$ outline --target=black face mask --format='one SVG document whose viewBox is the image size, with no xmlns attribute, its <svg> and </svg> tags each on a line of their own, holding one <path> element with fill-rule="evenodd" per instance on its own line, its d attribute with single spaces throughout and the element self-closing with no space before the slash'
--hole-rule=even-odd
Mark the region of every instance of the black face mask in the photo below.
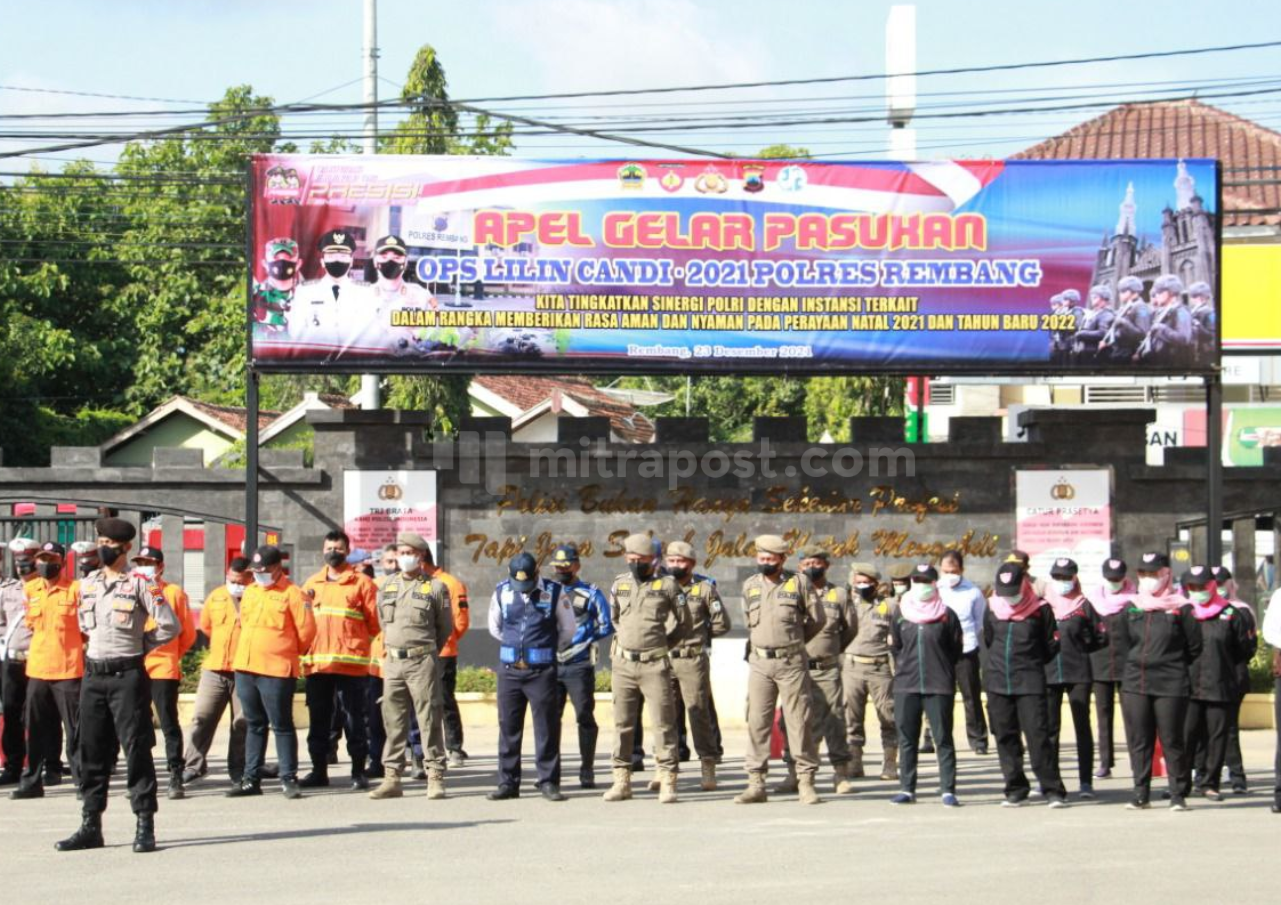
<svg viewBox="0 0 1281 905">
<path fill-rule="evenodd" d="M 679 581 L 682 581 L 690 575 L 690 569 L 686 567 L 673 567 L 669 566 L 667 569 L 667 573 L 672 577 Z"/>
<path fill-rule="evenodd" d="M 780 564 L 776 563 L 757 563 L 757 570 L 760 575 L 771 576 L 778 572 L 780 568 Z"/>
<path fill-rule="evenodd" d="M 869 602 L 873 601 L 876 597 L 877 589 L 875 585 L 863 588 L 855 588 L 856 591 L 863 600 Z"/>
<path fill-rule="evenodd" d="M 94 562 L 85 563 L 83 562 L 78 565 L 80 576 L 86 576 L 91 572 L 98 568 L 98 564 Z"/>
<path fill-rule="evenodd" d="M 553 580 L 563 585 L 568 585 L 573 583 L 574 579 L 573 571 L 552 569 Z"/>
<path fill-rule="evenodd" d="M 339 551 L 330 551 L 325 553 L 323 557 L 326 564 L 335 569 L 340 567 L 346 562 L 347 556 Z"/>
<path fill-rule="evenodd" d="M 118 560 L 123 553 L 122 548 L 106 545 L 98 546 L 98 558 L 102 566 L 109 568 Z"/>
<path fill-rule="evenodd" d="M 649 577 L 652 571 L 652 563 L 642 561 L 629 563 L 629 568 L 634 577 L 639 580 L 643 580 Z"/>
<path fill-rule="evenodd" d="M 267 273 L 274 279 L 281 281 L 289 280 L 293 278 L 297 271 L 297 266 L 296 262 L 285 260 L 270 261 L 267 266 Z"/>
<path fill-rule="evenodd" d="M 61 564 L 53 562 L 40 562 L 36 564 L 36 569 L 41 577 L 47 580 L 51 581 L 57 578 L 61 571 Z"/>
<path fill-rule="evenodd" d="M 824 579 L 827 569 L 818 567 L 809 567 L 804 570 L 804 574 L 813 581 L 821 581 Z"/>
<path fill-rule="evenodd" d="M 29 575 L 35 572 L 35 565 L 34 561 L 27 559 L 20 559 L 15 562 L 16 569 L 19 575 Z"/>
<path fill-rule="evenodd" d="M 403 274 L 406 265 L 405 262 L 396 260 L 388 260 L 380 262 L 377 266 L 378 271 L 386 280 L 394 280 L 398 278 Z"/>
<path fill-rule="evenodd" d="M 346 275 L 350 271 L 351 263 L 346 261 L 326 261 L 323 265 L 326 272 L 332 278 L 338 279 Z"/>
</svg>

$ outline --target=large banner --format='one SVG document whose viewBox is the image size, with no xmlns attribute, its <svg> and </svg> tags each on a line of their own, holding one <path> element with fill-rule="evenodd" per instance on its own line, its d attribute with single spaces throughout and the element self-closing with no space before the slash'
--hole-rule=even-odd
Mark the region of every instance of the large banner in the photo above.
<svg viewBox="0 0 1281 905">
<path fill-rule="evenodd" d="M 1208 371 L 1218 359 L 1216 162 L 1210 161 L 949 161 L 914 163 L 680 160 L 566 161 L 479 157 L 270 155 L 254 159 L 252 193 L 253 264 L 251 309 L 254 365 L 261 369 L 599 371 L 1009 372 L 1186 374 Z"/>
</svg>

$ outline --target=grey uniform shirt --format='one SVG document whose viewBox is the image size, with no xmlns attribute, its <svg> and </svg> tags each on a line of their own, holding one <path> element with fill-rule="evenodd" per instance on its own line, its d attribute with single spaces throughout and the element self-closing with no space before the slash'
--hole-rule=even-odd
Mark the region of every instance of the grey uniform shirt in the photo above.
<svg viewBox="0 0 1281 905">
<path fill-rule="evenodd" d="M 562 648 L 572 640 L 577 630 L 577 623 L 573 612 L 571 595 L 562 588 L 554 614 L 556 620 L 558 637 L 557 648 Z M 520 593 L 509 586 L 500 585 L 491 597 L 488 615 L 488 629 L 491 636 L 501 642 L 502 638 L 502 614 L 504 604 L 510 605 Z M 526 595 L 526 599 L 550 599 L 552 593 L 551 584 L 540 579 L 534 588 Z M 504 601 L 504 595 L 512 595 Z"/>
<path fill-rule="evenodd" d="M 29 650 L 32 633 L 25 620 L 25 595 L 22 581 L 17 579 L 7 579 L 0 582 L 0 649 L 7 659 L 9 653 L 21 653 Z"/>
<path fill-rule="evenodd" d="M 181 628 L 179 618 L 165 599 L 159 587 L 132 573 L 110 575 L 102 568 L 88 574 L 80 583 L 79 623 L 81 630 L 88 638 L 86 653 L 87 659 L 98 660 L 141 656 L 178 636 Z M 148 619 L 154 620 L 155 629 L 147 630 Z"/>
<path fill-rule="evenodd" d="M 778 648 L 809 641 L 823 629 L 825 614 L 809 579 L 805 575 L 782 571 L 777 581 L 772 581 L 758 574 L 748 578 L 743 584 L 743 606 L 751 646 L 764 648 Z"/>
<path fill-rule="evenodd" d="M 821 588 L 813 588 L 824 614 L 824 623 L 820 632 L 807 642 L 806 648 L 809 658 L 820 659 L 839 656 L 855 637 L 858 625 L 857 615 L 851 604 L 848 590 L 843 586 L 826 584 Z"/>
<path fill-rule="evenodd" d="M 897 603 L 896 598 L 888 598 L 871 602 L 864 601 L 860 596 L 854 599 L 854 608 L 857 615 L 857 634 L 846 652 L 857 656 L 872 657 L 882 657 L 890 654 L 889 641 L 891 618 Z"/>
<path fill-rule="evenodd" d="M 731 625 L 728 611 L 721 598 L 714 582 L 706 578 L 694 579 L 687 585 L 678 583 L 684 597 L 692 619 L 692 634 L 680 647 L 705 646 L 710 645 L 712 638 L 722 636 L 730 631 Z"/>
<path fill-rule="evenodd" d="M 403 649 L 418 647 L 431 647 L 437 653 L 453 633 L 454 625 L 448 587 L 436 577 L 429 578 L 420 572 L 411 577 L 401 573 L 386 577 L 379 591 L 378 606 L 385 647 Z"/>
</svg>

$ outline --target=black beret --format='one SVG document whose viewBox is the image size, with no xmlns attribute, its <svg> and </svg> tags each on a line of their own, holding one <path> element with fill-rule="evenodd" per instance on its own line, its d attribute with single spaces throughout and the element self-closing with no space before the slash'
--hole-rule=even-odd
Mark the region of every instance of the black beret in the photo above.
<svg viewBox="0 0 1281 905">
<path fill-rule="evenodd" d="M 128 521 L 113 517 L 105 517 L 97 520 L 95 524 L 95 529 L 98 536 L 107 538 L 118 543 L 126 543 L 131 541 L 135 538 L 137 533 L 135 527 Z"/>
</svg>

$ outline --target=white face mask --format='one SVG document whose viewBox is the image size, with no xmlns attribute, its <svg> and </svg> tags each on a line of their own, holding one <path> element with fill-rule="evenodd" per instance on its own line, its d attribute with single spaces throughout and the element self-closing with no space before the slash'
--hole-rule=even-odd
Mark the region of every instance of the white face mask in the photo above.
<svg viewBox="0 0 1281 905">
<path fill-rule="evenodd" d="M 243 595 L 246 586 L 239 584 L 228 584 L 227 586 L 229 594 L 236 599 L 240 599 Z"/>
<path fill-rule="evenodd" d="M 135 567 L 135 572 L 148 581 L 154 581 L 156 577 L 156 566 L 152 565 L 140 565 Z"/>
<path fill-rule="evenodd" d="M 912 593 L 915 598 L 920 601 L 928 601 L 934 599 L 937 593 L 936 587 L 933 584 L 914 582 L 912 586 Z"/>
<path fill-rule="evenodd" d="M 1139 590 L 1146 594 L 1155 594 L 1162 586 L 1162 580 L 1158 577 L 1140 577 L 1139 582 Z"/>
<path fill-rule="evenodd" d="M 255 582 L 260 586 L 265 587 L 271 586 L 275 580 L 273 575 L 269 572 L 253 572 Z"/>
<path fill-rule="evenodd" d="M 962 579 L 962 575 L 955 573 L 945 573 L 940 576 L 939 582 L 944 588 L 951 589 L 957 587 Z"/>
<path fill-rule="evenodd" d="M 1114 593 L 1120 592 L 1124 586 L 1124 581 L 1113 581 L 1109 580 L 1106 582 L 1109 589 Z"/>
<path fill-rule="evenodd" d="M 1075 580 L 1057 580 L 1055 583 L 1056 588 L 1059 593 L 1063 595 L 1069 595 L 1075 588 Z"/>
<path fill-rule="evenodd" d="M 1019 604 L 1022 599 L 1021 595 L 1017 595 L 1011 596 L 1002 594 L 998 596 L 1011 608 L 1013 608 Z"/>
<path fill-rule="evenodd" d="M 417 570 L 420 563 L 419 557 L 415 555 L 397 555 L 397 562 L 402 572 L 412 572 Z"/>
</svg>

